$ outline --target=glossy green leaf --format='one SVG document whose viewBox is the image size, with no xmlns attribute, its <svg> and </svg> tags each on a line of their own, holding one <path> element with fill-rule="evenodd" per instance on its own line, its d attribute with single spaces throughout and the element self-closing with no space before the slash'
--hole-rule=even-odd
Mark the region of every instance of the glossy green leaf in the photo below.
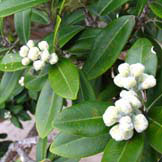
<svg viewBox="0 0 162 162">
<path fill-rule="evenodd" d="M 103 151 L 109 139 L 109 137 L 108 133 L 106 134 L 94 137 L 82 137 L 73 135 L 59 134 L 54 141 L 51 146 L 50 149 L 51 152 L 64 157 L 71 158 L 79 158 L 86 157 L 92 155 L 94 155 Z"/>
<path fill-rule="evenodd" d="M 19 38 L 22 43 L 27 43 L 28 39 L 29 41 L 30 35 L 31 19 L 31 9 L 27 9 L 27 10 L 22 11 L 15 14 L 14 16 L 14 20 L 16 32 L 17 33 Z"/>
<path fill-rule="evenodd" d="M 145 4 L 146 6 L 147 1 L 148 0 L 137 0 L 137 4 L 135 9 L 135 13 L 138 17 L 142 12 L 143 11 Z"/>
<path fill-rule="evenodd" d="M 22 65 L 21 62 L 22 58 L 20 57 L 18 53 L 9 53 L 11 54 L 6 54 L 0 61 L 0 71 L 8 72 L 12 72 L 24 69 L 26 67 Z"/>
<path fill-rule="evenodd" d="M 154 14 L 159 17 L 162 18 L 162 1 L 161 0 L 157 0 L 152 2 L 151 1 L 150 5 L 149 5 Z"/>
<path fill-rule="evenodd" d="M 60 130 L 66 133 L 74 134 L 84 136 L 94 136 L 99 135 L 99 134 L 108 132 L 108 130 L 103 121 L 103 120 L 102 116 L 107 108 L 110 104 L 109 104 L 102 102 L 94 102 L 91 101 L 87 102 L 83 102 L 79 104 L 74 105 L 71 107 L 62 111 L 59 115 L 58 113 L 57 119 L 55 122 L 54 126 Z"/>
<path fill-rule="evenodd" d="M 142 135 L 137 135 L 139 136 L 134 136 L 133 139 L 126 141 L 119 142 L 115 141 L 112 139 L 110 139 L 104 151 L 104 156 L 103 154 L 102 162 L 133 162 L 137 162 L 139 159 L 142 153 L 144 146 L 144 139 Z"/>
<path fill-rule="evenodd" d="M 94 91 L 91 84 L 87 79 L 87 77 L 84 72 L 83 73 L 80 69 L 80 89 L 78 95 L 79 95 L 78 97 L 80 102 L 83 101 L 92 101 L 96 99 Z"/>
<path fill-rule="evenodd" d="M 72 99 L 76 99 L 79 88 L 79 76 L 78 71 L 76 67 L 70 60 L 64 59 L 62 60 L 61 60 L 49 70 L 49 81 L 55 93 L 65 98 Z"/>
<path fill-rule="evenodd" d="M 60 158 L 54 161 L 55 162 L 79 162 L 81 160 L 79 159 L 70 159 L 64 158 Z"/>
<path fill-rule="evenodd" d="M 96 9 L 99 15 L 106 15 L 120 7 L 125 3 L 129 1 L 130 0 L 99 0 L 97 4 L 96 5 Z"/>
<path fill-rule="evenodd" d="M 153 53 L 151 49 L 153 47 L 151 43 L 148 39 L 142 38 L 140 39 L 138 39 L 135 43 L 130 49 L 127 54 L 126 62 L 130 64 L 137 63 L 143 63 L 141 64 L 145 65 L 145 72 L 149 74 L 155 75 L 156 74 L 157 66 L 157 58 L 156 54 Z"/>
<path fill-rule="evenodd" d="M 149 120 L 150 122 L 149 127 L 147 131 L 147 134 L 148 140 L 152 147 L 157 151 L 161 153 L 162 153 L 162 142 L 161 138 L 162 132 L 162 108 L 161 106 L 159 107 L 152 107 L 150 110 L 148 116 L 149 114 Z"/>
<path fill-rule="evenodd" d="M 19 71 L 11 73 L 8 72 L 4 73 L 4 74 L 0 83 L 0 104 L 4 103 L 12 94 L 18 83 L 19 78 L 20 79 L 22 72 L 23 71 Z"/>
<path fill-rule="evenodd" d="M 36 161 L 39 162 L 42 160 L 44 160 L 46 158 L 47 150 L 48 141 L 47 138 L 41 139 L 40 137 L 39 140 L 36 146 Z"/>
<path fill-rule="evenodd" d="M 37 23 L 46 25 L 50 23 L 50 21 L 47 13 L 40 10 L 34 9 L 32 9 L 31 20 L 32 21 Z"/>
<path fill-rule="evenodd" d="M 13 14 L 17 12 L 22 11 L 29 8 L 34 7 L 38 5 L 48 1 L 49 0 L 4 0 L 6 1 L 2 1 L 0 7 L 0 17 L 5 17 Z"/>
<path fill-rule="evenodd" d="M 111 23 L 105 28 L 103 30 L 97 37 L 94 44 L 91 52 L 87 60 L 83 69 L 86 74 L 87 74 L 88 78 L 89 79 L 93 79 L 99 76 L 109 69 L 112 66 L 119 56 L 121 51 L 126 43 L 130 35 L 135 23 L 134 16 L 124 16 L 120 18 L 115 20 Z"/>
<path fill-rule="evenodd" d="M 37 103 L 36 110 L 36 126 L 38 133 L 41 138 L 44 138 L 52 131 L 53 127 L 53 122 L 55 118 L 56 115 L 61 108 L 62 106 L 62 98 L 56 95 L 53 91 L 48 82 L 49 81 L 47 81 L 42 90 Z"/>
</svg>

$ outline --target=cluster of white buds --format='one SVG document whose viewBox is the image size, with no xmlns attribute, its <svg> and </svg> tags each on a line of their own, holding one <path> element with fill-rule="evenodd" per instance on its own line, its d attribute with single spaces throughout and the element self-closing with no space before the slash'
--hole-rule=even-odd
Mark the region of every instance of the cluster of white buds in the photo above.
<svg viewBox="0 0 162 162">
<path fill-rule="evenodd" d="M 23 88 L 24 85 L 24 76 L 22 76 L 18 82 Z"/>
<path fill-rule="evenodd" d="M 122 87 L 126 89 L 133 89 L 135 88 L 139 90 L 148 89 L 154 87 L 156 84 L 156 78 L 155 80 L 154 76 L 144 73 L 145 67 L 140 63 L 133 64 L 129 65 L 128 63 L 124 63 L 120 65 L 119 65 L 118 69 L 119 73 L 114 79 L 114 83 L 119 87 Z"/>
<path fill-rule="evenodd" d="M 26 45 L 23 45 L 20 49 L 19 53 L 22 58 L 22 63 L 24 66 L 28 65 L 32 62 L 33 62 L 33 66 L 36 71 L 38 71 L 42 69 L 45 65 L 47 63 L 51 64 L 52 65 L 57 63 L 58 61 L 58 57 L 56 53 L 54 53 L 50 54 L 49 51 L 49 46 L 47 42 L 46 41 L 42 41 L 38 43 L 38 47 L 36 47 L 33 40 L 29 40 Z"/>
<path fill-rule="evenodd" d="M 128 140 L 133 137 L 134 132 L 134 128 L 136 132 L 140 133 L 147 129 L 148 125 L 148 121 L 140 109 L 144 105 L 142 105 L 140 96 L 138 94 L 139 91 L 150 88 L 156 85 L 156 80 L 153 75 L 144 74 L 145 66 L 139 63 L 130 65 L 126 63 L 119 65 L 118 69 L 119 73 L 114 79 L 115 84 L 120 87 L 126 88 L 128 90 L 122 90 L 120 93 L 120 98 L 115 102 L 115 106 L 109 106 L 103 115 L 103 119 L 106 126 L 111 127 L 109 126 L 113 126 L 110 130 L 109 134 L 110 133 L 111 137 L 117 141 Z"/>
</svg>

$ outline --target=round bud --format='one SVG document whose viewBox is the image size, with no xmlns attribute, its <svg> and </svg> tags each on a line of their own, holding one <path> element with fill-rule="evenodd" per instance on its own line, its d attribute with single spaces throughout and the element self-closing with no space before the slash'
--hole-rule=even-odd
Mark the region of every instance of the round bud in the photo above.
<svg viewBox="0 0 162 162">
<path fill-rule="evenodd" d="M 130 71 L 129 64 L 127 63 L 122 63 L 124 64 L 120 64 L 118 68 L 118 70 L 121 76 L 126 77 L 128 76 Z"/>
<path fill-rule="evenodd" d="M 137 83 L 134 77 L 127 77 L 126 79 L 125 77 L 124 88 L 129 89 L 130 89 L 136 86 Z"/>
<path fill-rule="evenodd" d="M 126 114 L 126 115 L 131 113 L 133 110 L 130 103 L 125 99 L 121 98 L 123 99 L 120 99 L 115 102 L 115 106 L 118 107 L 119 107 L 119 108 L 122 113 Z"/>
<path fill-rule="evenodd" d="M 24 45 L 24 46 L 21 47 L 19 53 L 21 57 L 26 57 L 28 55 L 29 49 L 28 47 Z"/>
<path fill-rule="evenodd" d="M 36 71 L 38 71 L 42 69 L 45 65 L 45 63 L 41 60 L 36 60 L 38 61 L 34 61 L 33 66 Z"/>
<path fill-rule="evenodd" d="M 30 59 L 28 57 L 24 57 L 21 61 L 22 65 L 24 65 L 25 66 L 30 64 Z"/>
<path fill-rule="evenodd" d="M 133 107 L 138 109 L 138 108 L 142 107 L 142 103 L 141 102 L 137 97 L 129 95 L 127 98 L 129 102 L 130 102 Z"/>
<path fill-rule="evenodd" d="M 119 113 L 117 108 L 114 106 L 109 106 L 103 115 L 103 119 L 106 126 L 111 126 L 117 122 L 119 117 Z"/>
<path fill-rule="evenodd" d="M 42 42 L 38 43 L 38 48 L 39 46 L 40 50 L 45 51 L 43 50 L 48 50 L 49 49 L 49 45 L 48 45 L 47 41 L 40 41 Z"/>
<path fill-rule="evenodd" d="M 49 62 L 51 65 L 56 64 L 58 61 L 58 57 L 56 53 L 52 53 L 50 57 Z"/>
<path fill-rule="evenodd" d="M 41 55 L 41 60 L 45 62 L 49 60 L 50 56 L 50 55 L 48 51 L 49 50 L 43 50 L 45 51 L 41 52 L 40 57 Z"/>
<path fill-rule="evenodd" d="M 120 130 L 124 131 L 128 131 L 133 130 L 134 126 L 133 127 L 132 118 L 131 120 L 130 116 L 126 116 L 122 117 L 119 121 L 120 124 L 119 125 Z"/>
<path fill-rule="evenodd" d="M 34 41 L 33 40 L 29 40 L 27 43 L 27 45 L 29 48 L 33 48 L 34 46 Z"/>
<path fill-rule="evenodd" d="M 119 74 L 115 76 L 114 80 L 114 84 L 118 86 L 119 87 L 123 87 L 125 82 L 125 80 L 126 78 L 122 76 Z"/>
<path fill-rule="evenodd" d="M 113 126 L 110 130 L 109 133 L 113 139 L 117 141 L 121 141 L 124 140 L 124 136 L 123 131 L 122 132 L 119 128 L 119 125 L 117 125 Z"/>
<path fill-rule="evenodd" d="M 29 51 L 28 58 L 32 60 L 33 61 L 37 60 L 39 58 L 40 52 L 38 48 L 36 47 L 32 47 Z"/>
<path fill-rule="evenodd" d="M 136 92 L 132 90 L 126 91 L 127 90 L 122 90 L 120 93 L 120 97 L 125 98 L 127 98 L 127 96 L 137 96 L 137 93 Z"/>
<path fill-rule="evenodd" d="M 144 65 L 140 63 L 138 63 L 130 65 L 130 72 L 134 77 L 138 77 L 143 74 L 143 73 L 145 69 Z"/>
<path fill-rule="evenodd" d="M 139 114 L 135 116 L 134 117 L 134 127 L 137 132 L 140 133 L 147 129 L 148 125 L 148 121 L 144 115 L 143 114 Z"/>
<path fill-rule="evenodd" d="M 144 80 L 141 84 L 141 88 L 144 89 L 148 89 L 154 87 L 156 84 L 156 80 L 154 76 L 150 75 L 147 76 L 147 78 L 146 76 Z"/>
<path fill-rule="evenodd" d="M 127 131 L 123 132 L 123 136 L 124 140 L 128 140 L 132 138 L 134 133 L 133 130 L 129 130 L 131 131 Z"/>
<path fill-rule="evenodd" d="M 22 76 L 18 82 L 23 88 L 24 85 L 24 76 Z"/>
</svg>

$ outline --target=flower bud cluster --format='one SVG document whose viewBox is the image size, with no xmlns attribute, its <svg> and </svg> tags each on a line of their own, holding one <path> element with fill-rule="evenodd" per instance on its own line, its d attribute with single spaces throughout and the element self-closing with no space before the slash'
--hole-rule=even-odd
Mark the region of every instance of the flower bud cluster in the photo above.
<svg viewBox="0 0 162 162">
<path fill-rule="evenodd" d="M 18 82 L 23 88 L 24 85 L 24 79 L 25 79 L 23 75 Z"/>
<path fill-rule="evenodd" d="M 112 138 L 116 140 L 117 141 L 128 140 L 132 138 L 134 133 L 134 130 L 139 133 L 140 133 L 147 129 L 148 125 L 148 121 L 140 109 L 144 105 L 142 105 L 140 96 L 138 96 L 138 91 L 142 91 L 141 90 L 150 88 L 156 85 L 156 80 L 153 75 L 144 74 L 145 66 L 139 63 L 130 65 L 126 63 L 119 65 L 118 69 L 119 73 L 114 79 L 115 84 L 120 87 L 127 89 L 128 90 L 122 90 L 120 93 L 120 98 L 116 101 L 114 106 L 109 106 L 103 115 L 103 119 L 106 126 L 111 127 L 109 126 L 113 126 L 110 130 L 109 132 Z"/>
<path fill-rule="evenodd" d="M 52 65 L 57 63 L 58 61 L 58 57 L 56 53 L 54 53 L 50 54 L 49 51 L 49 46 L 47 42 L 46 41 L 42 41 L 38 43 L 38 48 L 36 45 L 35 47 L 34 41 L 30 40 L 29 40 L 26 45 L 23 45 L 20 49 L 19 53 L 22 58 L 22 65 L 27 66 L 25 65 L 29 65 L 32 61 L 33 62 L 33 66 L 36 71 L 38 71 L 42 69 L 45 65 L 47 63 L 51 64 Z"/>
<path fill-rule="evenodd" d="M 114 79 L 114 82 L 118 87 L 122 87 L 126 89 L 133 89 L 135 88 L 139 90 L 143 90 L 151 88 L 155 86 L 156 84 L 156 78 L 155 80 L 154 76 L 144 73 L 145 67 L 140 63 L 133 64 L 129 65 L 128 63 L 124 63 L 120 65 L 119 65 L 118 69 L 119 73 Z"/>
</svg>

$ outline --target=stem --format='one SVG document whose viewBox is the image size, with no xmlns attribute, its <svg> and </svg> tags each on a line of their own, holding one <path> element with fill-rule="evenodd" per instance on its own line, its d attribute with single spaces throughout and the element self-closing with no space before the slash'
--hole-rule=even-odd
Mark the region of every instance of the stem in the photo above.
<svg viewBox="0 0 162 162">
<path fill-rule="evenodd" d="M 60 7 L 59 12 L 59 14 L 60 16 L 64 7 L 64 5 L 66 0 L 63 0 Z"/>
</svg>

